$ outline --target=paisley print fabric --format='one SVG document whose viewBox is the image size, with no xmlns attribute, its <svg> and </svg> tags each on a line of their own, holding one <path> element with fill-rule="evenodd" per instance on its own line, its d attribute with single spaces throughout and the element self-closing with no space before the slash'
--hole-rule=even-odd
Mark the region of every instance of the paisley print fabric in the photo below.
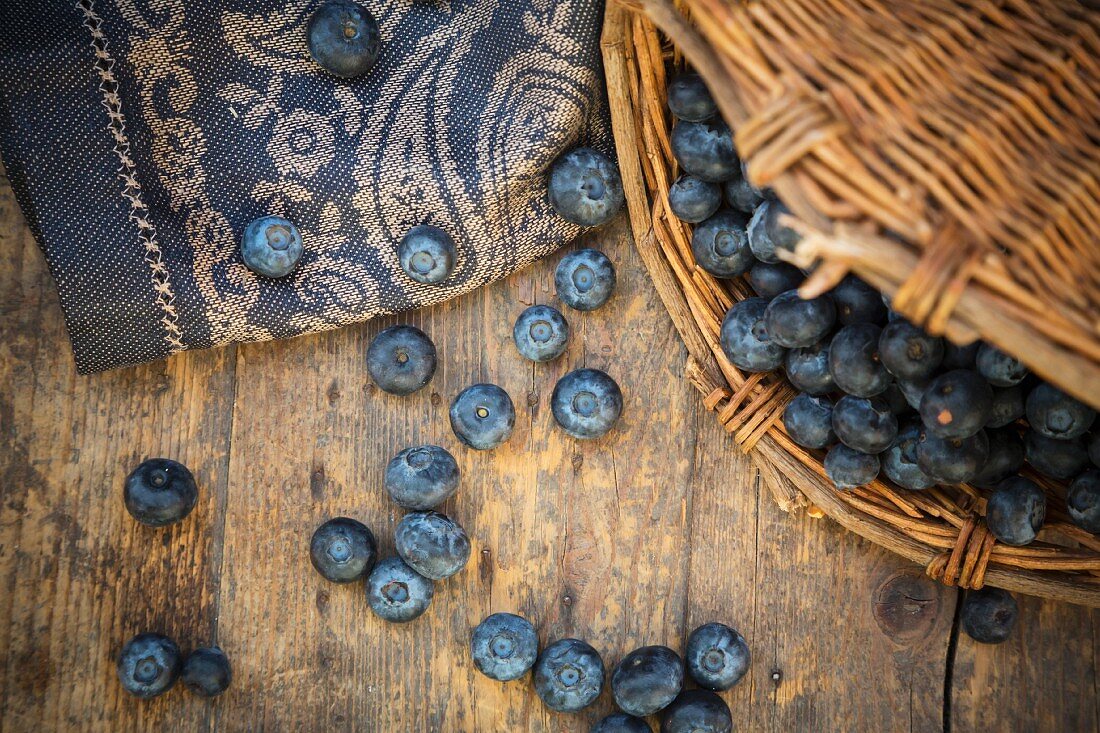
<svg viewBox="0 0 1100 733">
<path fill-rule="evenodd" d="M 610 150 L 598 49 L 602 3 L 589 0 L 362 0 L 380 23 L 384 49 L 376 67 L 361 79 L 339 80 L 313 63 L 306 47 L 305 24 L 320 0 L 231 0 L 212 2 L 185 0 L 7 0 L 0 4 L 0 152 L 21 206 L 55 275 L 79 370 L 89 372 L 162 357 L 176 351 L 234 342 L 289 337 L 438 302 L 502 277 L 574 239 L 579 230 L 553 214 L 545 194 L 545 173 L 557 155 L 579 143 Z M 306 249 L 294 275 L 269 281 L 246 270 L 238 252 L 239 235 L 250 221 L 268 213 L 295 221 Z M 455 273 L 441 285 L 418 284 L 402 274 L 396 243 L 415 224 L 433 224 L 449 231 L 459 247 Z"/>
</svg>

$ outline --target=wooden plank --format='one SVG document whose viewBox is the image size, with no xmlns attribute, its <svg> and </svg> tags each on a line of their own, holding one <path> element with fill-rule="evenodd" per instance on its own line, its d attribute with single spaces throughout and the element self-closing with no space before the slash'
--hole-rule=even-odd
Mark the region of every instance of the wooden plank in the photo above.
<svg viewBox="0 0 1100 733">
<path fill-rule="evenodd" d="M 142 705 L 123 693 L 115 677 L 114 660 L 124 641 L 145 630 L 166 632 L 185 647 L 210 644 L 216 628 L 220 521 L 224 505 L 233 381 L 232 351 L 179 356 L 163 363 L 88 377 L 76 376 L 55 292 L 40 255 L 16 208 L 7 179 L 0 180 L 0 384 L 0 433 L 5 437 L 0 462 L 3 478 L 0 532 L 0 730 L 91 728 L 101 729 L 195 727 L 205 724 L 210 706 L 179 691 Z M 149 529 L 127 515 L 122 500 L 122 479 L 142 458 L 159 455 L 175 458 L 193 468 L 200 486 L 199 503 L 189 519 L 169 529 Z"/>
</svg>

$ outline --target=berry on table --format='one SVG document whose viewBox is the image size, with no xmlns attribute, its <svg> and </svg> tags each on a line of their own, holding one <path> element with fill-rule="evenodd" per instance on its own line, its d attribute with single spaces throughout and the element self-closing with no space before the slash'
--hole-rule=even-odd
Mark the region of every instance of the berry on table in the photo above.
<svg viewBox="0 0 1100 733">
<path fill-rule="evenodd" d="M 679 695 L 674 702 L 665 709 L 661 716 L 661 733 L 729 733 L 732 729 L 732 714 L 726 702 L 714 692 L 707 690 L 686 690 Z"/>
<path fill-rule="evenodd" d="M 944 348 L 942 339 L 930 335 L 920 328 L 904 320 L 895 320 L 884 327 L 881 334 L 879 344 L 880 357 L 884 367 L 898 379 L 919 380 L 931 377 L 942 361 Z"/>
<path fill-rule="evenodd" d="M 842 443 L 837 443 L 830 448 L 823 463 L 826 474 L 838 489 L 848 489 L 863 486 L 870 483 L 877 478 L 881 466 L 879 456 L 863 453 L 847 446 Z"/>
<path fill-rule="evenodd" d="M 836 390 L 836 386 L 828 367 L 830 341 L 824 339 L 811 346 L 789 350 L 785 356 L 784 367 L 788 379 L 795 388 L 809 395 L 818 396 L 825 395 Z"/>
<path fill-rule="evenodd" d="M 416 572 L 432 580 L 442 580 L 455 574 L 465 567 L 470 555 L 471 547 L 468 535 L 459 524 L 448 516 L 433 511 L 408 513 L 399 523 L 395 532 L 395 549 L 399 556 Z"/>
<path fill-rule="evenodd" d="M 388 393 L 401 396 L 410 394 L 426 386 L 434 375 L 437 364 L 436 348 L 430 338 L 418 328 L 408 325 L 397 325 L 381 331 L 372 339 L 367 352 L 367 369 L 372 379 L 379 388 Z"/>
<path fill-rule="evenodd" d="M 143 461 L 128 476 L 124 485 L 124 502 L 127 510 L 133 518 L 145 525 L 159 527 L 180 521 L 190 514 L 197 502 L 198 490 L 192 473 L 187 467 L 171 459 L 156 458 Z"/>
<path fill-rule="evenodd" d="M 986 512 L 986 524 L 992 534 L 1000 541 L 1009 545 L 1020 546 L 1029 544 L 1035 539 L 1045 520 L 1047 502 L 1045 494 L 1037 484 L 1027 478 L 1016 476 L 1003 480 L 988 498 Z"/>
<path fill-rule="evenodd" d="M 507 441 L 511 434 L 515 423 L 515 411 L 513 403 L 507 392 L 498 386 L 491 384 L 475 384 L 465 389 L 457 395 L 450 406 L 449 417 L 452 430 L 462 443 L 476 450 L 487 450 L 495 448 Z"/>
<path fill-rule="evenodd" d="M 731 130 L 720 117 L 700 122 L 679 121 L 673 128 L 671 135 L 671 147 L 673 155 L 685 171 L 706 181 L 715 182 L 723 182 L 740 174 L 740 162 L 735 151 Z"/>
<path fill-rule="evenodd" d="M 384 480 L 384 485 L 391 498 L 401 507 L 414 510 L 426 510 L 434 508 L 452 496 L 458 488 L 460 474 L 458 465 L 453 456 L 443 448 L 435 445 L 423 445 L 403 449 L 387 465 Z"/>
<path fill-rule="evenodd" d="M 667 102 L 670 110 L 675 117 L 681 120 L 692 122 L 701 122 L 711 118 L 717 113 L 717 107 L 703 80 L 699 75 L 694 73 L 684 72 L 673 78 L 668 87 Z"/>
<path fill-rule="evenodd" d="M 616 282 L 616 274 L 610 259 L 600 251 L 592 249 L 582 249 L 565 255 L 555 270 L 555 287 L 558 296 L 564 304 L 576 310 L 590 311 L 600 307 L 612 296 Z"/>
<path fill-rule="evenodd" d="M 570 333 L 570 327 L 563 315 L 556 309 L 547 305 L 533 305 L 524 310 L 516 320 L 513 330 L 513 340 L 519 353 L 526 358 L 536 362 L 547 362 L 557 358 L 565 351 Z"/>
<path fill-rule="evenodd" d="M 1084 471 L 1071 482 L 1067 490 L 1066 501 L 1067 511 L 1073 523 L 1089 532 L 1100 533 L 1100 470 L 1092 468 Z"/>
<path fill-rule="evenodd" d="M 1009 387 L 1019 384 L 1030 374 L 1029 370 L 1019 360 L 988 344 L 982 343 L 977 351 L 975 363 L 977 371 L 995 387 Z"/>
<path fill-rule="evenodd" d="M 581 640 L 566 638 L 553 643 L 546 647 L 539 656 L 534 667 L 534 687 L 541 700 L 550 709 L 559 712 L 576 712 L 590 705 L 599 695 L 603 688 L 604 678 L 604 664 L 599 654 L 592 646 Z"/>
<path fill-rule="evenodd" d="M 722 189 L 718 184 L 706 181 L 689 174 L 683 174 L 669 188 L 668 197 L 670 209 L 677 218 L 688 223 L 698 223 L 708 218 L 718 210 L 722 202 Z"/>
<path fill-rule="evenodd" d="M 123 646 L 116 663 L 116 672 L 122 686 L 128 693 L 142 699 L 147 699 L 160 695 L 172 687 L 178 679 L 182 664 L 181 653 L 176 643 L 164 635 L 153 633 L 143 633 L 132 638 Z"/>
<path fill-rule="evenodd" d="M 344 78 L 353 78 L 367 73 L 376 63 L 381 51 L 381 39 L 378 25 L 372 14 L 364 7 L 348 0 L 328 0 L 312 14 L 307 26 L 307 44 L 311 57 L 323 68 L 335 75 Z"/>
<path fill-rule="evenodd" d="M 580 369 L 568 373 L 557 382 L 551 397 L 551 410 L 556 423 L 571 436 L 580 439 L 593 439 L 603 436 L 614 426 L 621 414 L 623 406 L 623 395 L 618 385 L 607 373 L 594 369 Z"/>
<path fill-rule="evenodd" d="M 322 523 L 312 535 L 310 546 L 310 559 L 315 570 L 330 582 L 346 583 L 362 579 L 373 569 L 378 556 L 376 540 L 370 529 L 362 523 L 348 517 L 338 517 Z"/>
<path fill-rule="evenodd" d="M 939 482 L 949 484 L 963 483 L 971 480 L 984 467 L 989 455 L 989 443 L 987 434 L 982 430 L 966 438 L 944 438 L 934 435 L 925 426 L 921 431 L 917 447 L 918 465 L 922 471 Z"/>
<path fill-rule="evenodd" d="M 645 717 L 661 710 L 671 703 L 681 691 L 683 684 L 684 665 L 679 656 L 666 646 L 646 646 L 635 650 L 626 655 L 613 670 L 610 681 L 613 695 L 617 705 L 626 713 L 640 717 Z"/>
<path fill-rule="evenodd" d="M 973 435 L 984 427 L 992 411 L 993 392 L 987 381 L 974 371 L 959 369 L 941 374 L 930 382 L 922 397 L 919 411 L 923 422 L 930 432 L 941 438 L 965 438 Z"/>
<path fill-rule="evenodd" d="M 832 425 L 837 438 L 847 446 L 864 453 L 877 454 L 886 450 L 892 443 L 898 434 L 898 422 L 896 417 L 890 410 L 886 402 L 878 398 L 872 399 L 845 395 L 834 406 L 832 414 Z"/>
<path fill-rule="evenodd" d="M 711 690 L 722 691 L 730 689 L 740 681 L 749 669 L 751 658 L 749 647 L 740 633 L 725 624 L 713 622 L 697 627 L 689 636 L 685 653 L 685 659 L 688 672 L 699 686 Z"/>
<path fill-rule="evenodd" d="M 778 295 L 769 302 L 765 311 L 765 322 L 771 339 L 783 347 L 792 348 L 799 348 L 811 346 L 818 342 L 830 332 L 835 322 L 835 307 L 831 297 L 825 295 L 810 299 L 803 299 L 796 290 L 790 290 Z"/>
<path fill-rule="evenodd" d="M 833 403 L 826 397 L 817 397 L 802 393 L 798 395 L 786 406 L 783 416 L 784 427 L 793 441 L 804 448 L 819 449 L 827 447 L 836 441 L 837 437 L 833 429 Z"/>
<path fill-rule="evenodd" d="M 231 683 L 232 675 L 231 666 L 227 655 L 218 647 L 196 649 L 188 655 L 183 664 L 180 679 L 192 693 L 205 697 L 215 697 L 226 691 Z"/>
<path fill-rule="evenodd" d="M 600 720 L 591 728 L 590 733 L 653 733 L 651 728 L 645 720 L 625 713 L 613 713 Z"/>
<path fill-rule="evenodd" d="M 425 612 L 430 604 L 434 593 L 434 586 L 432 581 L 416 572 L 399 557 L 390 557 L 378 563 L 367 579 L 366 588 L 368 602 L 373 612 L 384 620 L 397 623 L 404 623 L 414 620 Z"/>
<path fill-rule="evenodd" d="M 1026 401 L 1026 413 L 1031 429 L 1048 437 L 1063 440 L 1067 440 L 1081 436 L 1089 430 L 1097 414 L 1093 409 L 1049 384 L 1044 383 L 1035 387 L 1029 394 Z"/>
<path fill-rule="evenodd" d="M 496 613 L 484 619 L 474 630 L 471 637 L 471 655 L 475 665 L 481 673 L 494 680 L 503 681 L 515 680 L 525 675 L 534 665 L 538 655 L 538 636 L 532 624 L 522 617 L 508 613 Z"/>
<path fill-rule="evenodd" d="M 1024 437 L 1025 456 L 1028 463 L 1040 473 L 1058 480 L 1067 480 L 1081 472 L 1090 461 L 1081 437 L 1065 440 L 1054 439 L 1033 430 L 1027 430 Z"/>
<path fill-rule="evenodd" d="M 883 393 L 891 381 L 891 377 L 881 362 L 878 347 L 881 330 L 874 324 L 862 322 L 842 327 L 834 336 L 830 345 L 829 361 L 830 371 L 837 386 L 850 395 L 861 397 L 871 397 Z"/>
<path fill-rule="evenodd" d="M 736 302 L 725 315 L 720 332 L 720 341 L 723 352 L 736 367 L 749 372 L 764 372 L 774 370 L 782 364 L 787 350 L 770 338 L 764 317 L 767 303 L 763 298 L 753 297 Z"/>
<path fill-rule="evenodd" d="M 903 488 L 914 491 L 925 490 L 935 485 L 936 481 L 925 473 L 919 466 L 917 455 L 917 448 L 921 431 L 921 426 L 916 420 L 908 422 L 899 429 L 897 435 L 891 444 L 880 456 L 883 473 L 894 483 Z"/>
<path fill-rule="evenodd" d="M 552 165 L 548 186 L 550 203 L 558 214 L 571 223 L 585 227 L 599 226 L 611 220 L 623 206 L 625 198 L 620 172 L 614 163 L 603 153 L 583 146 L 566 153 Z"/>
<path fill-rule="evenodd" d="M 398 259 L 404 272 L 413 280 L 426 284 L 436 284 L 445 280 L 453 273 L 456 257 L 456 248 L 452 237 L 442 229 L 429 225 L 418 225 L 411 228 L 402 239 L 398 247 Z"/>
<path fill-rule="evenodd" d="M 960 624 L 965 633 L 979 643 L 996 644 L 1006 641 L 1014 627 L 1018 614 L 1018 606 L 1016 601 L 1008 592 L 1001 589 L 987 586 L 979 590 L 967 590 L 963 599 L 960 615 Z"/>
<path fill-rule="evenodd" d="M 295 269 L 303 253 L 302 239 L 295 225 L 287 219 L 275 216 L 265 216 L 252 221 L 246 228 L 242 236 L 240 247 L 242 259 L 249 269 L 262 276 L 275 279 L 287 276 Z"/>
<path fill-rule="evenodd" d="M 768 301 L 783 292 L 798 288 L 805 279 L 804 274 L 792 265 L 780 262 L 772 263 L 757 261 L 749 270 L 746 278 L 756 294 Z"/>
<path fill-rule="evenodd" d="M 692 236 L 692 250 L 696 264 L 707 272 L 717 277 L 724 278 L 734 277 L 746 273 L 755 261 L 748 245 L 745 218 L 740 214 L 728 209 L 722 209 L 694 228 Z"/>
</svg>

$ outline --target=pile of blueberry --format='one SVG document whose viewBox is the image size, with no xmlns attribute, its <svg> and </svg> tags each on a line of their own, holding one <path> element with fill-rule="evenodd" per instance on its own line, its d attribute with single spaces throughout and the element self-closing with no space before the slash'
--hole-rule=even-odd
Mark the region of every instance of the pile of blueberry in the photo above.
<svg viewBox="0 0 1100 733">
<path fill-rule="evenodd" d="M 709 623 L 691 632 L 686 649 L 686 669 L 701 690 L 683 690 L 685 660 L 666 646 L 645 646 L 628 653 L 610 673 L 610 687 L 620 712 L 609 716 L 594 724 L 593 733 L 652 733 L 644 717 L 660 713 L 662 733 L 718 732 L 731 731 L 732 718 L 728 705 L 714 692 L 727 690 L 740 681 L 749 668 L 750 651 L 743 637 L 735 630 L 721 623 Z M 507 612 L 490 615 L 473 630 L 470 646 L 473 663 L 485 676 L 498 681 L 518 680 L 534 670 L 534 688 L 545 705 L 553 711 L 571 713 L 585 709 L 599 697 L 605 684 L 605 665 L 599 653 L 589 643 L 571 638 L 555 641 L 539 651 L 535 627 L 522 617 Z"/>
</svg>

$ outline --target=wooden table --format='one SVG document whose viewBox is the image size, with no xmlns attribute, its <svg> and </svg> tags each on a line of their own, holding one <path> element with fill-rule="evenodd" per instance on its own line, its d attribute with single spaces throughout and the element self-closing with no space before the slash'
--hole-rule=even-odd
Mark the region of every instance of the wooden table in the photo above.
<svg viewBox="0 0 1100 733">
<path fill-rule="evenodd" d="M 750 674 L 728 696 L 737 730 L 795 731 L 1014 730 L 1079 731 L 1097 729 L 1097 612 L 1022 597 L 1019 627 L 1008 643 L 979 646 L 957 631 L 957 592 L 924 579 L 919 569 L 821 520 L 783 513 L 682 376 L 685 354 L 630 242 L 625 221 L 588 238 L 616 261 L 620 284 L 611 303 L 590 315 L 568 312 L 575 335 L 565 357 L 547 366 L 520 359 L 509 339 L 514 318 L 529 303 L 553 303 L 553 258 L 466 297 L 407 316 L 297 339 L 180 355 L 163 362 L 87 377 L 75 375 L 54 287 L 5 179 L 0 179 L 0 470 L 0 730 L 184 730 L 583 731 L 613 706 L 607 691 L 593 708 L 573 717 L 547 713 L 527 682 L 499 684 L 477 674 L 466 652 L 470 629 L 492 611 L 520 612 L 535 623 L 543 640 L 580 636 L 599 648 L 609 666 L 635 646 L 664 643 L 678 650 L 694 626 L 715 619 L 740 628 L 755 655 Z M 400 512 L 381 489 L 384 465 L 401 447 L 436 442 L 455 453 L 463 472 L 462 489 L 443 509 L 464 523 L 475 547 L 466 571 L 438 586 L 430 612 L 411 625 L 386 625 L 371 614 L 361 587 L 327 584 L 312 570 L 306 553 L 311 531 L 326 518 L 346 514 L 370 524 L 388 554 Z M 229 693 L 211 703 L 177 689 L 149 703 L 127 698 L 115 679 L 114 658 L 125 639 L 146 629 L 168 633 L 186 647 L 219 643 L 233 660 L 235 678 Z M 557 377 L 581 365 L 603 368 L 624 386 L 626 411 L 616 433 L 598 442 L 575 442 L 554 427 L 547 402 Z M 176 458 L 194 469 L 202 492 L 194 514 L 178 526 L 157 530 L 138 525 L 124 511 L 120 486 L 131 467 L 151 455 Z M 441 365 L 430 387 L 406 399 L 381 394 L 367 378 L 363 357 L 372 334 L 399 320 L 414 323 L 435 338 Z M 447 427 L 446 406 L 459 389 L 478 380 L 500 383 L 515 400 L 519 417 L 510 443 L 492 453 L 461 449 Z"/>
</svg>

